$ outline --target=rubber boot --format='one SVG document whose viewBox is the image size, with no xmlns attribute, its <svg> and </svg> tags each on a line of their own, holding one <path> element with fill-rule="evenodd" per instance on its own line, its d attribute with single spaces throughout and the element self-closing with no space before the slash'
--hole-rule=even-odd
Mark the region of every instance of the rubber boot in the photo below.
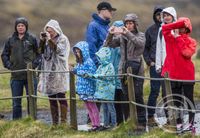
<svg viewBox="0 0 200 138">
<path fill-rule="evenodd" d="M 67 106 L 62 104 L 60 105 L 61 117 L 61 124 L 66 124 L 67 120 Z"/>
<path fill-rule="evenodd" d="M 51 105 L 50 106 L 52 119 L 52 123 L 53 125 L 57 125 L 59 122 L 58 108 L 58 106 L 53 105 L 55 106 Z"/>
</svg>

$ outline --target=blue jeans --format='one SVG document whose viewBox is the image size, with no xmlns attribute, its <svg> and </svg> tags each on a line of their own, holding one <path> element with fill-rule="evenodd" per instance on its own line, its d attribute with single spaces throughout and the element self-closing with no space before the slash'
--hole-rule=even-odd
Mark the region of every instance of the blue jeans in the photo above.
<svg viewBox="0 0 200 138">
<path fill-rule="evenodd" d="M 26 91 L 26 95 L 28 95 L 28 84 L 27 80 L 11 80 L 10 82 L 12 94 L 12 97 L 21 96 L 23 96 L 23 89 L 25 86 Z M 13 120 L 16 119 L 20 119 L 22 116 L 22 109 L 21 102 L 22 98 L 16 98 L 12 100 L 13 112 Z M 37 81 L 38 80 L 34 79 L 34 93 L 36 96 L 37 86 Z M 27 97 L 27 110 L 29 114 L 29 101 Z"/>
<path fill-rule="evenodd" d="M 165 87 L 164 82 L 164 81 L 151 80 L 150 83 L 150 87 L 151 87 L 150 91 L 150 95 L 149 96 L 147 105 L 150 106 L 154 106 L 154 107 L 156 106 L 156 102 L 159 95 L 161 85 L 162 87 L 162 97 L 165 97 L 166 95 Z M 153 78 L 162 78 L 160 73 L 157 73 L 155 67 L 156 66 L 151 66 L 150 69 L 150 77 Z M 148 108 L 148 115 L 149 119 L 151 116 L 152 118 L 155 112 L 155 109 L 152 109 Z M 163 101 L 166 102 L 166 100 Z"/>
<path fill-rule="evenodd" d="M 103 109 L 104 122 L 104 126 L 109 126 L 107 125 L 115 126 L 117 124 L 116 119 L 116 113 L 114 105 L 114 103 L 103 103 L 101 104 Z"/>
</svg>

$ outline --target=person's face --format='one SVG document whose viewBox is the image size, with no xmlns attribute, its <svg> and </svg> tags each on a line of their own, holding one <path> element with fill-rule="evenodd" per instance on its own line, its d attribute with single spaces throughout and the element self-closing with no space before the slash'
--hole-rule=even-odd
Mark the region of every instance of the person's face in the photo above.
<svg viewBox="0 0 200 138">
<path fill-rule="evenodd" d="M 106 19 L 112 19 L 112 18 L 114 11 L 105 9 L 106 10 L 101 10 L 101 12 L 102 16 Z"/>
<path fill-rule="evenodd" d="M 135 27 L 135 25 L 133 21 L 127 21 L 125 22 L 125 26 L 129 31 L 133 31 Z"/>
<path fill-rule="evenodd" d="M 52 28 L 51 27 L 47 27 L 46 31 L 49 33 L 51 38 L 55 38 L 57 35 L 56 31 Z"/>
<path fill-rule="evenodd" d="M 20 23 L 18 24 L 16 25 L 18 26 L 16 26 L 18 34 L 24 34 L 26 31 L 26 26 L 24 24 Z"/>
<path fill-rule="evenodd" d="M 165 13 L 164 11 L 163 16 L 164 23 L 169 24 L 167 23 L 172 23 L 173 21 L 173 16 L 168 13 Z"/>
<path fill-rule="evenodd" d="M 75 48 L 75 53 L 76 55 L 80 60 L 81 56 L 81 50 L 77 48 Z"/>
<path fill-rule="evenodd" d="M 161 13 L 159 12 L 158 11 L 155 15 L 157 21 L 161 22 Z"/>
<path fill-rule="evenodd" d="M 186 32 L 186 28 L 180 28 L 179 31 L 180 34 L 186 34 L 187 30 Z"/>
</svg>

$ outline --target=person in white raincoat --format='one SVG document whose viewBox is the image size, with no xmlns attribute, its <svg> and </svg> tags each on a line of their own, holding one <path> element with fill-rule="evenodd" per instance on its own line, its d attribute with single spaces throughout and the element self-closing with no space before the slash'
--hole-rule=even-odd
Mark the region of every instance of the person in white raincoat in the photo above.
<svg viewBox="0 0 200 138">
<path fill-rule="evenodd" d="M 44 32 L 41 32 L 40 37 L 40 45 L 39 47 L 42 54 L 43 59 L 41 67 L 42 70 L 51 71 L 68 71 L 68 58 L 70 49 L 70 45 L 68 39 L 63 33 L 57 21 L 52 19 L 45 25 L 44 30 Z M 65 98 L 65 93 L 68 89 L 67 80 L 68 79 L 66 73 L 45 72 L 40 74 L 39 82 L 38 87 L 38 91 L 46 95 L 50 98 Z M 58 102 L 57 100 L 49 100 L 53 124 L 55 125 L 59 123 Z M 60 105 L 60 109 L 61 123 L 66 123 L 67 117 L 67 100 L 59 100 Z"/>
</svg>

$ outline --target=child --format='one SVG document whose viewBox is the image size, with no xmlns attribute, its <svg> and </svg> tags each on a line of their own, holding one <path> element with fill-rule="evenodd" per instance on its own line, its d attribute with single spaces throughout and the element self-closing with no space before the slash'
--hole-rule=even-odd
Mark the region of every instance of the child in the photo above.
<svg viewBox="0 0 200 138">
<path fill-rule="evenodd" d="M 89 78 L 83 77 L 87 74 L 94 74 L 96 70 L 96 67 L 94 63 L 91 59 L 89 55 L 88 43 L 84 41 L 80 41 L 82 42 L 78 42 L 73 48 L 74 55 L 76 56 L 77 65 L 74 67 L 73 72 L 78 75 L 76 83 L 76 91 L 82 101 L 83 100 L 85 103 L 85 105 L 88 111 L 89 115 L 92 125 L 91 131 L 95 131 L 99 129 L 100 127 L 100 122 L 99 111 L 96 105 L 96 103 L 87 101 L 90 100 L 94 100 L 95 86 L 95 80 Z"/>
<path fill-rule="evenodd" d="M 110 48 L 106 47 L 102 47 L 96 54 L 96 55 L 99 60 L 100 65 L 99 66 L 94 77 L 97 78 L 96 87 L 95 98 L 99 99 L 100 100 L 114 100 L 115 90 L 115 78 L 113 77 L 107 77 L 104 75 L 115 75 L 115 71 L 112 63 L 111 62 L 111 53 Z M 110 128 L 112 128 L 116 126 L 116 113 L 114 105 L 114 103 L 113 103 L 107 102 L 109 103 L 102 103 L 101 105 L 103 109 L 104 123 L 104 128 L 112 127 Z"/>
<path fill-rule="evenodd" d="M 177 22 L 164 25 L 163 25 L 162 29 L 164 37 L 166 41 L 166 50 L 167 54 L 164 65 L 163 64 L 162 75 L 163 77 L 167 71 L 169 74 L 169 78 L 173 79 L 186 80 L 194 80 L 195 78 L 194 64 L 192 62 L 191 58 L 194 53 L 195 53 L 196 45 L 196 41 L 189 36 L 189 35 L 192 31 L 192 26 L 190 21 L 191 20 L 185 17 L 181 17 Z M 194 106 L 193 95 L 194 83 L 192 82 L 180 82 L 172 81 L 171 84 L 172 90 L 172 94 L 181 95 L 179 96 L 174 96 L 174 100 L 175 100 L 174 104 L 179 108 L 185 105 L 180 105 L 184 102 L 182 102 L 183 98 L 181 97 L 185 96 L 188 101 L 189 99 L 189 102 L 187 102 L 189 109 L 193 109 L 195 105 Z M 180 114 L 178 114 L 177 123 L 177 130 L 178 132 L 182 132 L 186 130 L 192 130 L 193 126 L 194 119 L 195 113 L 194 113 L 190 111 L 189 114 L 189 123 L 184 129 L 182 122 Z M 177 35 L 176 33 L 172 34 L 171 31 L 176 29 L 177 31 L 177 28 L 179 32 Z"/>
</svg>

